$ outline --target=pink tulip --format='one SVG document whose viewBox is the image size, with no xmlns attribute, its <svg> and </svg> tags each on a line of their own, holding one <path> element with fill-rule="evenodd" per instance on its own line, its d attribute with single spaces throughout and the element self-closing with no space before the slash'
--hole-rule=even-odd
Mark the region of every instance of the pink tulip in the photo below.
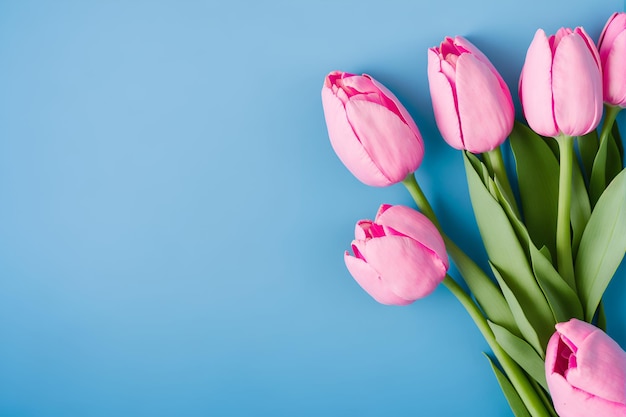
<svg viewBox="0 0 626 417">
<path fill-rule="evenodd" d="M 567 322 L 556 324 L 556 331 L 548 343 L 545 362 L 547 382 L 555 408 L 560 417 L 626 417 L 626 354 L 616 342 L 599 329 L 588 323 L 573 319 Z"/>
<path fill-rule="evenodd" d="M 388 186 L 401 181 L 410 173 L 414 172 L 421 163 L 424 153 L 422 137 L 412 118 L 396 97 L 386 88 L 368 75 L 357 75 L 335 71 L 326 76 L 322 92 L 322 101 L 331 145 L 340 159 L 356 178 L 370 186 Z"/>
<path fill-rule="evenodd" d="M 358 222 L 355 229 L 355 239 L 352 243 L 353 257 L 346 250 L 344 258 L 348 270 L 361 287 L 380 303 L 392 305 L 406 305 L 431 293 L 445 277 L 449 264 L 444 242 L 436 227 L 425 216 L 413 209 L 403 206 L 381 205 L 374 221 L 364 220 Z"/>
<path fill-rule="evenodd" d="M 447 37 L 438 48 L 430 48 L 428 52 L 428 78 L 436 123 L 445 141 L 454 148 L 467 150 L 474 153 L 480 153 L 492 150 L 504 142 L 512 130 L 514 121 L 514 107 L 509 89 L 496 69 L 484 54 L 466 39 L 457 35 L 454 39 Z"/>
<path fill-rule="evenodd" d="M 604 101 L 614 106 L 626 107 L 626 13 L 614 13 L 607 22 L 600 37 L 598 45 L 599 53 L 603 71 L 603 87 Z"/>
<path fill-rule="evenodd" d="M 586 134 L 596 128 L 602 116 L 602 88 L 600 60 L 596 47 L 582 27 L 574 29 L 562 28 L 548 38 L 543 30 L 538 30 L 528 50 L 520 78 L 519 93 L 525 116 L 530 127 L 541 135 L 555 137 L 564 134 L 570 136 L 578 136 Z"/>
</svg>

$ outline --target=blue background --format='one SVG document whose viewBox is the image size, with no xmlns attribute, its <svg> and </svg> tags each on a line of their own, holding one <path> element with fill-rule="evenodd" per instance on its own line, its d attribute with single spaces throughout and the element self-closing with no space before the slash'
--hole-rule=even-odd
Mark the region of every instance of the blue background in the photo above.
<svg viewBox="0 0 626 417">
<path fill-rule="evenodd" d="M 622 0 L 512 1 L 493 0 L 436 2 L 343 0 L 339 1 L 30 1 L 0 1 L 0 416 L 503 416 L 511 414 L 481 351 L 488 349 L 469 317 L 444 288 L 406 308 L 380 306 L 359 289 L 344 267 L 342 255 L 352 239 L 356 220 L 373 217 L 380 203 L 411 204 L 402 186 L 377 189 L 364 186 L 351 176 L 334 155 L 327 138 L 319 96 L 323 78 L 331 69 L 370 73 L 399 95 L 423 132 L 428 153 L 417 175 L 450 235 L 477 258 L 483 256 L 466 192 L 460 154 L 443 144 L 434 125 L 426 77 L 426 50 L 448 35 L 464 34 L 491 58 L 514 93 L 525 52 L 538 26 L 552 33 L 561 26 L 583 25 L 596 40 L 609 14 L 624 9 Z M 626 347 L 626 272 L 622 267 L 606 298 L 610 333 Z"/>
</svg>

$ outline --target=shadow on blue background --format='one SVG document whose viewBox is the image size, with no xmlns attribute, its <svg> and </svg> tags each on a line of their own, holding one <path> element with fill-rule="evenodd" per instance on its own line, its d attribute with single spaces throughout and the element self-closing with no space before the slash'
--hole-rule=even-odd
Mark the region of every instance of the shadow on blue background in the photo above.
<svg viewBox="0 0 626 417">
<path fill-rule="evenodd" d="M 514 91 L 526 48 L 537 28 L 584 25 L 595 39 L 611 12 L 624 9 L 621 1 L 500 2 L 493 0 L 439 4 L 396 0 L 385 4 L 357 1 L 286 2 L 206 1 L 61 2 L 9 1 L 0 4 L 0 361 L 0 416 L 389 416 L 501 416 L 510 413 L 481 351 L 488 349 L 464 311 L 444 289 L 406 308 L 383 307 L 363 293 L 345 270 L 342 258 L 357 219 L 373 217 L 380 203 L 411 204 L 401 186 L 373 190 L 354 180 L 333 154 L 327 139 L 319 95 L 323 77 L 332 69 L 370 73 L 396 92 L 415 118 L 426 139 L 427 156 L 417 175 L 452 237 L 476 256 L 483 256 L 467 196 L 460 155 L 441 142 L 434 124 L 426 80 L 426 50 L 447 35 L 464 34 L 490 56 Z M 606 296 L 611 332 L 622 345 L 626 345 L 623 268 Z"/>
</svg>

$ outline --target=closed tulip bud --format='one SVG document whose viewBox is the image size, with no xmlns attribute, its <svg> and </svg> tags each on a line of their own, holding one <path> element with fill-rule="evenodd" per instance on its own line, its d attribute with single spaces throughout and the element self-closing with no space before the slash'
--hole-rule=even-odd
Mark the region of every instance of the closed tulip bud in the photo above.
<svg viewBox="0 0 626 417">
<path fill-rule="evenodd" d="M 526 119 L 531 128 L 541 135 L 555 137 L 562 135 L 573 136 L 584 135 L 596 128 L 602 117 L 602 86 L 600 60 L 597 49 L 582 27 L 573 30 L 566 28 L 559 29 L 555 35 L 547 36 L 543 30 L 538 30 L 527 52 L 520 79 L 519 94 Z"/>
<path fill-rule="evenodd" d="M 428 78 L 436 123 L 445 141 L 454 148 L 467 150 L 474 153 L 480 153 L 492 150 L 504 142 L 512 130 L 514 121 L 514 107 L 509 89 L 496 69 L 484 54 L 466 39 L 457 35 L 454 39 L 447 37 L 439 47 L 430 48 L 428 52 Z"/>
<path fill-rule="evenodd" d="M 335 71 L 326 76 L 322 92 L 322 103 L 331 144 L 338 157 L 357 179 L 370 186 L 388 186 L 399 182 L 417 169 L 423 159 L 424 149 L 421 135 L 414 121 L 398 99 L 386 88 L 368 75 L 357 75 Z"/>
<path fill-rule="evenodd" d="M 403 206 L 381 205 L 374 221 L 364 220 L 358 222 L 355 229 L 355 239 L 352 243 L 353 257 L 346 250 L 344 258 L 346 265 L 351 274 L 364 290 L 380 303 L 392 305 L 406 305 L 431 293 L 446 276 L 449 264 L 444 242 L 436 227 L 423 215 L 416 210 Z"/>
<path fill-rule="evenodd" d="M 603 91 L 604 101 L 612 106 L 626 107 L 626 13 L 614 13 L 607 22 L 602 32 L 598 45 L 599 53 L 603 71 Z"/>
<path fill-rule="evenodd" d="M 547 382 L 556 411 L 560 417 L 626 417 L 626 354 L 614 340 L 593 325 L 576 319 L 556 324 L 556 331 L 548 343 L 545 362 Z"/>
</svg>

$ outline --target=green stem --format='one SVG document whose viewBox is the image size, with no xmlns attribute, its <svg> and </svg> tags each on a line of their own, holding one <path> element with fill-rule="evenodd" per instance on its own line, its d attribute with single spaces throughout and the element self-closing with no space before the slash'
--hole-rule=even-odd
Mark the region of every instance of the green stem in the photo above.
<svg viewBox="0 0 626 417">
<path fill-rule="evenodd" d="M 491 168 L 495 179 L 496 177 L 502 186 L 506 197 L 518 218 L 521 218 L 513 190 L 511 186 L 503 159 L 500 147 L 496 147 L 496 148 L 483 154 L 485 160 Z"/>
<path fill-rule="evenodd" d="M 557 267 L 560 274 L 565 281 L 569 284 L 572 289 L 576 290 L 571 245 L 570 213 L 572 186 L 572 174 L 574 153 L 573 150 L 573 139 L 565 135 L 561 135 L 556 138 L 559 145 L 560 157 L 559 191 L 558 200 L 556 248 L 557 256 Z"/>
<path fill-rule="evenodd" d="M 488 323 L 478 307 L 473 301 L 468 293 L 463 290 L 448 274 L 443 283 L 461 303 L 467 311 L 473 320 L 492 350 L 506 374 L 530 413 L 534 417 L 551 417 L 550 412 L 546 408 L 540 396 L 533 387 L 531 383 L 517 363 L 504 351 L 496 341 L 495 336 Z"/>
<path fill-rule="evenodd" d="M 429 218 L 441 233 L 442 230 L 440 224 L 431 206 L 416 180 L 414 174 L 415 173 L 410 173 L 402 182 L 409 192 L 420 210 L 425 216 Z"/>
</svg>

